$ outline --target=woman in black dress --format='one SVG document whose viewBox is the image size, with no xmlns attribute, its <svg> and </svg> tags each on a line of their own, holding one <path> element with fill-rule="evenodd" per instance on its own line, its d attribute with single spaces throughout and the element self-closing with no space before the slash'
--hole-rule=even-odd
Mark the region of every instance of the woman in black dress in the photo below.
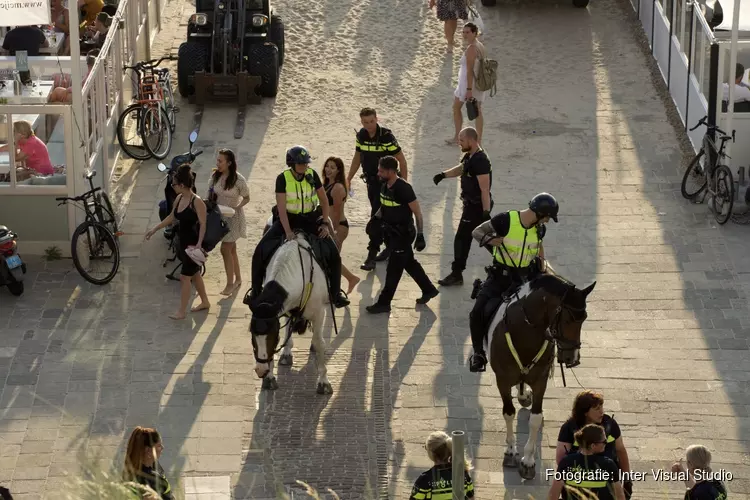
<svg viewBox="0 0 750 500">
<path fill-rule="evenodd" d="M 186 311 L 191 294 L 193 284 L 201 300 L 200 304 L 191 308 L 192 312 L 208 310 L 210 306 L 201 272 L 201 267 L 186 254 L 188 247 L 194 246 L 200 249 L 205 235 L 207 209 L 203 200 L 192 191 L 194 180 L 193 174 L 189 165 L 181 165 L 172 179 L 172 185 L 178 196 L 175 200 L 172 213 L 168 216 L 158 225 L 146 234 L 146 240 L 150 239 L 153 234 L 162 228 L 172 224 L 175 220 L 179 222 L 177 233 L 179 240 L 179 258 L 182 264 L 181 269 L 181 301 L 179 309 L 168 317 L 177 320 L 186 318 Z"/>
</svg>

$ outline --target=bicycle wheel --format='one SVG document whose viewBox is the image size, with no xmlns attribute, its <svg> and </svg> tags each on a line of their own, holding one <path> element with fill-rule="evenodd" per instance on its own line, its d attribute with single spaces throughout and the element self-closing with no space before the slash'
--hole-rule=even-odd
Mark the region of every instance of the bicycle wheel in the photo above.
<svg viewBox="0 0 750 500">
<path fill-rule="evenodd" d="M 117 125 L 117 138 L 121 148 L 129 157 L 138 160 L 146 160 L 151 158 L 151 153 L 146 149 L 143 138 L 140 133 L 140 127 L 142 111 L 143 106 L 139 104 L 132 104 L 120 115 Z"/>
<path fill-rule="evenodd" d="M 108 196 L 105 192 L 95 193 L 96 208 L 95 212 L 98 219 L 98 222 L 108 228 L 112 233 L 116 240 L 119 236 L 115 212 Z"/>
<path fill-rule="evenodd" d="M 716 189 L 713 198 L 715 220 L 721 225 L 725 224 L 731 217 L 734 200 L 734 185 L 732 173 L 728 166 L 724 165 L 719 165 L 715 172 Z"/>
<path fill-rule="evenodd" d="M 705 168 L 701 160 L 705 158 L 704 150 L 702 148 L 691 162 L 686 170 L 682 180 L 681 191 L 683 197 L 689 200 L 693 200 L 705 190 L 707 185 L 705 172 Z"/>
<path fill-rule="evenodd" d="M 164 107 L 167 113 L 170 123 L 170 129 L 173 134 L 176 129 L 176 112 L 174 102 L 174 97 L 171 84 L 171 79 L 167 76 L 164 82 L 163 88 L 164 98 Z"/>
<path fill-rule="evenodd" d="M 143 138 L 145 147 L 154 158 L 161 160 L 167 157 L 171 149 L 172 139 L 171 125 L 168 117 L 162 106 L 145 108 L 141 115 L 141 126 L 140 131 Z"/>
<path fill-rule="evenodd" d="M 71 253 L 75 267 L 84 279 L 93 284 L 104 285 L 110 282 L 114 277 L 119 269 L 120 261 L 119 246 L 115 238 L 106 226 L 94 221 L 88 220 L 77 227 L 73 235 L 71 245 Z"/>
</svg>

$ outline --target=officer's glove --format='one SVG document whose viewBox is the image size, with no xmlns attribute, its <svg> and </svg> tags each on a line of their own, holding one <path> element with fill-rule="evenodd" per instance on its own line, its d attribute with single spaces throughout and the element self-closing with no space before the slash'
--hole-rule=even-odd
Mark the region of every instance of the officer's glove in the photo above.
<svg viewBox="0 0 750 500">
<path fill-rule="evenodd" d="M 426 244 L 423 233 L 418 233 L 414 244 L 414 248 L 417 252 L 421 252 L 422 251 L 426 248 Z"/>
<path fill-rule="evenodd" d="M 433 181 L 435 185 L 438 185 L 442 180 L 446 178 L 446 177 L 445 173 L 441 172 L 442 173 L 437 174 L 433 177 Z"/>
<path fill-rule="evenodd" d="M 485 222 L 491 220 L 491 215 L 489 210 L 485 211 L 483 211 L 482 218 L 482 222 Z"/>
</svg>

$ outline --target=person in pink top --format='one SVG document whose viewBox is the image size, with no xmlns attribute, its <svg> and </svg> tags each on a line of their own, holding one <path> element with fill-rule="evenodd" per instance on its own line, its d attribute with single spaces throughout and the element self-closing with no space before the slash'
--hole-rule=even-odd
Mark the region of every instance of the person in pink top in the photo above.
<svg viewBox="0 0 750 500">
<path fill-rule="evenodd" d="M 42 175 L 52 175 L 54 171 L 46 144 L 35 136 L 30 123 L 26 121 L 18 121 L 13 124 L 15 143 L 17 149 L 16 160 L 23 162 L 25 167 L 31 174 Z M 0 151 L 8 151 L 8 145 L 0 147 Z"/>
</svg>

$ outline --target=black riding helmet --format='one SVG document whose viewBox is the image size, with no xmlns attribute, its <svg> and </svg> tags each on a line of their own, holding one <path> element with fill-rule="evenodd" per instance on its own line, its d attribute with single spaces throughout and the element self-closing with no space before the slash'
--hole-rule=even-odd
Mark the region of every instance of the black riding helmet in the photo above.
<svg viewBox="0 0 750 500">
<path fill-rule="evenodd" d="M 292 166 L 296 164 L 307 164 L 311 163 L 311 159 L 310 155 L 308 151 L 305 147 L 300 145 L 296 145 L 289 149 L 286 154 L 286 163 L 288 166 Z"/>
<path fill-rule="evenodd" d="M 542 192 L 533 197 L 529 203 L 529 207 L 536 215 L 539 220 L 545 217 L 549 217 L 557 223 L 558 221 L 558 217 L 559 205 L 555 198 L 550 193 Z"/>
</svg>

